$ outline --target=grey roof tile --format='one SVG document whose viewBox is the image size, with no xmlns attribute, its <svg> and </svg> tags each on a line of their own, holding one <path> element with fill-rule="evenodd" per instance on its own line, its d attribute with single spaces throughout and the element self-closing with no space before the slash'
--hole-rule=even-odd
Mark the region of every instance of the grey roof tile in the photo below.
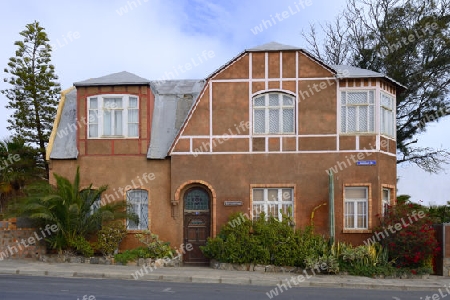
<svg viewBox="0 0 450 300">
<path fill-rule="evenodd" d="M 115 73 L 100 77 L 96 78 L 93 78 L 86 80 L 74 83 L 74 86 L 85 86 L 118 85 L 145 85 L 150 83 L 150 80 L 140 77 L 132 73 L 126 72 L 125 70 L 121 72 Z"/>
<path fill-rule="evenodd" d="M 253 48 L 248 49 L 246 50 L 250 52 L 267 51 L 272 51 L 291 50 L 302 50 L 304 49 L 294 46 L 282 44 L 275 42 L 270 42 L 265 44 L 257 46 Z"/>
<path fill-rule="evenodd" d="M 74 89 L 66 94 L 65 102 L 61 114 L 59 123 L 54 140 L 52 150 L 50 154 L 50 159 L 77 159 L 78 153 L 76 142 L 76 132 L 78 129 L 78 124 L 76 118 L 77 113 L 76 112 L 77 105 L 76 104 L 77 97 L 77 93 L 76 89 Z"/>
<path fill-rule="evenodd" d="M 164 159 L 173 143 L 200 93 L 204 87 L 206 81 L 247 52 L 294 50 L 302 51 L 334 72 L 338 78 L 348 77 L 359 78 L 386 78 L 401 87 L 406 88 L 394 80 L 380 73 L 351 66 L 337 65 L 329 65 L 316 58 L 305 50 L 298 47 L 271 42 L 244 51 L 208 76 L 206 80 L 175 80 L 151 81 L 125 71 L 74 83 L 75 86 L 127 85 L 150 85 L 155 97 L 155 102 L 152 120 L 152 128 L 150 145 L 147 154 L 147 159 Z M 50 158 L 55 159 L 75 159 L 78 155 L 76 144 L 76 89 L 67 94 L 61 117 Z"/>
<path fill-rule="evenodd" d="M 385 78 L 397 85 L 403 88 L 407 88 L 405 86 L 391 78 L 381 73 L 366 69 L 364 69 L 352 66 L 342 65 L 330 65 L 331 67 L 337 71 L 337 77 L 340 78 L 350 77 L 351 78 Z"/>
<path fill-rule="evenodd" d="M 155 96 L 155 102 L 152 123 L 152 132 L 150 144 L 147 155 L 148 159 L 164 159 L 168 154 L 170 148 L 179 132 L 199 94 L 203 89 L 205 82 L 204 80 L 171 80 L 167 81 L 152 81 L 150 85 Z"/>
</svg>

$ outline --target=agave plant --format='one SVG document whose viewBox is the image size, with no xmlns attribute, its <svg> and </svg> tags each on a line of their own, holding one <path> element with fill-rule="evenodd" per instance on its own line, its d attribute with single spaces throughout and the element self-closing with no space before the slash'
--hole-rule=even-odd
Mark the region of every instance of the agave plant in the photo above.
<svg viewBox="0 0 450 300">
<path fill-rule="evenodd" d="M 57 185 L 53 186 L 48 183 L 32 185 L 25 190 L 26 195 L 10 208 L 9 213 L 10 217 L 26 217 L 36 221 L 36 226 L 57 225 L 58 231 L 46 238 L 51 248 L 56 249 L 60 252 L 67 249 L 74 249 L 80 252 L 84 252 L 82 248 L 87 247 L 89 248 L 89 244 L 86 240 L 100 229 L 103 222 L 114 220 L 123 220 L 127 218 L 132 220 L 138 222 L 138 216 L 129 211 L 126 201 L 119 201 L 100 206 L 99 201 L 101 195 L 107 188 L 107 186 L 102 186 L 96 189 L 92 189 L 92 183 L 87 189 L 81 189 L 79 169 L 78 167 L 73 182 L 61 176 L 54 174 Z"/>
</svg>

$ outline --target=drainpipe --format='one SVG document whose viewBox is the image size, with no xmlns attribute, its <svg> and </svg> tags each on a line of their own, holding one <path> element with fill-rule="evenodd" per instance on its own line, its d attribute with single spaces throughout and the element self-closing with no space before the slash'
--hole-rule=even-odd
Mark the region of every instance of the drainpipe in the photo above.
<svg viewBox="0 0 450 300">
<path fill-rule="evenodd" d="M 335 238 L 335 221 L 334 200 L 334 176 L 332 171 L 329 171 L 329 218 L 330 238 L 330 244 L 334 244 Z"/>
</svg>

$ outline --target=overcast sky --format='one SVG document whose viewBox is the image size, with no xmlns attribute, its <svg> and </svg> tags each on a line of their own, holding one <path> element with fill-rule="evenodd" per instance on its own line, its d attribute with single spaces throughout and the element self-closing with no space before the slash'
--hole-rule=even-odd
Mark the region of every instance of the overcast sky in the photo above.
<svg viewBox="0 0 450 300">
<path fill-rule="evenodd" d="M 204 78 L 243 50 L 272 41 L 302 47 L 307 47 L 300 34 L 302 29 L 307 29 L 310 23 L 330 21 L 344 5 L 345 0 L 278 0 L 274 1 L 244 0 L 209 1 L 205 0 L 71 0 L 2 0 L 2 16 L 0 20 L 0 70 L 7 66 L 9 57 L 14 56 L 16 48 L 14 41 L 21 40 L 20 31 L 24 30 L 25 25 L 36 20 L 44 27 L 53 45 L 52 62 L 55 66 L 62 88 L 69 88 L 75 82 L 123 71 L 127 71 L 151 80 L 161 79 L 180 65 L 191 63 L 193 69 L 178 71 L 177 79 L 197 79 Z M 409 194 L 415 202 L 421 200 L 425 203 L 443 204 L 450 199 L 450 174 L 430 175 L 413 166 L 398 166 L 399 187 L 398 194 Z M 421 146 L 450 148 L 450 138 L 447 130 L 450 126 L 449 117 L 433 126 L 418 139 Z M 0 94 L 0 139 L 9 136 L 6 120 L 11 112 L 5 109 L 6 98 Z M 0 90 L 8 87 L 2 80 Z M 201 55 L 205 52 L 209 54 L 206 59 Z M 272 20 L 272 27 L 266 22 Z"/>
</svg>

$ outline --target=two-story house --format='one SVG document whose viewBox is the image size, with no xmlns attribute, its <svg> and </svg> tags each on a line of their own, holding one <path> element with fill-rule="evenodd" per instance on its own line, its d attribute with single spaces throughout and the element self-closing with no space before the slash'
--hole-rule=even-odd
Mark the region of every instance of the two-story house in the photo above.
<svg viewBox="0 0 450 300">
<path fill-rule="evenodd" d="M 270 43 L 244 51 L 203 80 L 151 81 L 126 72 L 118 73 L 74 83 L 74 87 L 63 92 L 48 151 L 51 172 L 72 178 L 78 165 L 84 185 L 109 186 L 100 203 L 123 200 L 128 201 L 140 217 L 139 224 L 126 222 L 130 233 L 121 247 L 128 248 L 138 245 L 131 233 L 148 228 L 176 247 L 188 242 L 194 244 L 194 250 L 185 254 L 184 263 L 200 263 L 206 261 L 198 247 L 217 234 L 233 212 L 241 212 L 252 218 L 258 218 L 261 211 L 282 219 L 282 213 L 291 214 L 297 227 L 309 226 L 311 213 L 315 209 L 314 225 L 317 232 L 329 235 L 331 226 L 337 240 L 360 244 L 371 235 L 385 204 L 394 204 L 396 189 L 396 129 L 395 124 L 396 96 L 405 87 L 383 74 L 353 67 L 327 65 L 299 47 Z"/>
</svg>

